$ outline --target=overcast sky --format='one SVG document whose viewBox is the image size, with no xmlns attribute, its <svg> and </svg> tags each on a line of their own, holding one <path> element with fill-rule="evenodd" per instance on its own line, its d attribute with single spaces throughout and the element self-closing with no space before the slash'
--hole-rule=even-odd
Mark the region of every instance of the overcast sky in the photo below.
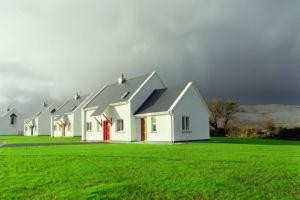
<svg viewBox="0 0 300 200">
<path fill-rule="evenodd" d="M 34 107 L 42 104 L 44 99 L 60 102 L 78 91 L 85 93 L 99 90 L 104 84 L 115 82 L 118 75 L 123 72 L 127 78 L 156 70 L 168 86 L 182 84 L 191 80 L 196 81 L 203 96 L 207 99 L 214 97 L 234 99 L 242 104 L 260 104 L 273 103 L 300 104 L 300 0 L 294 0 L 223 0 L 162 0 L 122 0 L 116 1 L 110 0 L 0 0 L 0 111 L 5 110 L 8 105 L 16 106 L 21 112 L 28 113 Z"/>
</svg>

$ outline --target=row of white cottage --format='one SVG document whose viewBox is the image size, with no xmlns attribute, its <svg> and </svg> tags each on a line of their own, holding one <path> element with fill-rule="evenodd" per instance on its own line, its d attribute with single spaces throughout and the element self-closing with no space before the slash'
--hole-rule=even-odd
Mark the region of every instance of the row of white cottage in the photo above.
<svg viewBox="0 0 300 200">
<path fill-rule="evenodd" d="M 117 82 L 103 87 L 96 94 L 82 95 L 77 95 L 69 99 L 60 107 L 56 107 L 54 104 L 48 105 L 44 103 L 42 108 L 37 111 L 31 118 L 24 120 L 24 135 L 30 136 L 47 135 L 54 137 L 68 137 L 81 136 L 83 141 L 118 141 L 129 142 L 133 141 L 166 142 L 193 141 L 209 139 L 209 111 L 205 102 L 196 86 L 191 82 L 181 87 L 167 88 L 155 71 L 150 74 L 146 74 L 138 77 L 127 79 L 123 76 L 119 77 Z"/>
</svg>

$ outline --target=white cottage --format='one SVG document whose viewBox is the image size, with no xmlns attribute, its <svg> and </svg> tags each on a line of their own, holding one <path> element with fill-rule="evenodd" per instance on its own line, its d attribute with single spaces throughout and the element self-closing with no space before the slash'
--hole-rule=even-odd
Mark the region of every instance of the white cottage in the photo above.
<svg viewBox="0 0 300 200">
<path fill-rule="evenodd" d="M 169 142 L 190 141 L 205 140 L 209 139 L 209 112 L 205 102 L 194 84 L 190 83 L 183 87 L 173 88 L 166 88 L 164 84 L 156 72 L 152 73 L 130 79 L 125 79 L 123 75 L 119 78 L 118 82 L 104 87 L 95 95 L 83 109 L 82 128 L 82 140 L 87 141 L 119 141 L 126 142 L 135 141 L 158 142 Z"/>
<path fill-rule="evenodd" d="M 22 135 L 23 133 L 22 128 L 23 130 L 23 118 L 21 114 L 14 108 L 13 109 L 7 108 L 6 112 L 0 117 L 0 135 Z"/>
<path fill-rule="evenodd" d="M 45 102 L 43 102 L 42 106 L 35 112 L 34 113 L 31 117 L 24 120 L 24 135 L 27 136 L 36 136 L 49 135 L 50 137 L 51 131 L 51 115 L 56 111 L 56 107 L 55 104 L 48 104 Z"/>
<path fill-rule="evenodd" d="M 185 86 L 166 88 L 155 90 L 136 112 L 134 116 L 140 119 L 140 125 L 141 139 L 142 141 L 157 142 L 163 141 L 164 142 L 177 142 L 192 141 L 207 140 L 210 138 L 209 133 L 209 111 L 207 105 L 194 83 L 192 81 Z"/>
<path fill-rule="evenodd" d="M 72 98 L 68 99 L 62 106 L 58 108 L 56 112 L 52 115 L 51 120 L 51 137 L 71 137 L 80 136 L 82 135 L 81 120 L 82 116 L 80 115 L 82 114 L 81 110 L 83 107 L 92 96 L 92 94 L 82 96 L 78 94 L 77 94 Z"/>
</svg>

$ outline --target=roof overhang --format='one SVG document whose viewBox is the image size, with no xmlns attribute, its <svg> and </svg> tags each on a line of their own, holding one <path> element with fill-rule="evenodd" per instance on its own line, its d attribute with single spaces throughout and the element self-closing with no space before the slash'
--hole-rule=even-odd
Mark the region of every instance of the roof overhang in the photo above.
<svg viewBox="0 0 300 200">
<path fill-rule="evenodd" d="M 84 108 L 83 111 L 87 111 L 94 110 L 98 109 L 98 106 L 96 106 L 94 107 Z"/>
<path fill-rule="evenodd" d="M 169 111 L 161 111 L 163 112 L 158 112 L 148 113 L 136 114 L 133 116 L 140 117 L 152 116 L 157 115 L 164 115 L 173 114 Z"/>
<path fill-rule="evenodd" d="M 124 105 L 128 104 L 128 101 L 121 101 L 123 102 L 118 102 L 109 104 L 109 106 L 115 106 Z"/>
</svg>

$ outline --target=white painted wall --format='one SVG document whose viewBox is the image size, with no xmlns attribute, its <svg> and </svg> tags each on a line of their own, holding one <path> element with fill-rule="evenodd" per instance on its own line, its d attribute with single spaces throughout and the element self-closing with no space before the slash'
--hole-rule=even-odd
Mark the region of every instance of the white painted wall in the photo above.
<svg viewBox="0 0 300 200">
<path fill-rule="evenodd" d="M 2 117 L 0 117 L 0 135 L 22 135 L 23 133 L 23 122 L 24 118 L 14 109 L 12 109 L 9 113 Z M 17 115 L 17 120 L 15 125 L 11 125 L 10 122 L 10 116 L 13 112 L 14 113 Z"/>
<path fill-rule="evenodd" d="M 147 137 L 146 141 L 151 142 L 171 142 L 172 140 L 172 133 L 171 122 L 172 120 L 171 115 L 167 114 L 163 115 L 153 115 L 153 117 L 156 117 L 156 124 L 157 130 L 156 132 L 152 132 L 152 129 L 151 116 L 147 116 L 146 118 L 147 124 Z"/>
<path fill-rule="evenodd" d="M 53 120 L 54 117 L 52 117 L 51 123 L 52 127 L 51 136 L 54 137 L 62 137 L 62 130 L 60 126 L 57 124 L 60 124 L 60 121 L 58 120 Z M 54 126 L 56 126 L 56 129 L 54 129 Z"/>
<path fill-rule="evenodd" d="M 133 115 L 137 110 L 146 100 L 152 93 L 155 89 L 161 89 L 165 87 L 163 83 L 158 76 L 156 72 L 147 80 L 147 81 L 139 91 L 130 99 L 129 103 L 131 107 L 130 114 L 131 119 L 132 123 L 131 125 L 132 141 L 139 141 L 140 139 L 140 119 L 136 117 Z"/>
<path fill-rule="evenodd" d="M 38 131 L 39 133 L 38 129 L 39 131 L 39 118 L 34 118 L 33 121 L 34 125 L 33 132 L 33 136 L 38 136 Z"/>
<path fill-rule="evenodd" d="M 32 123 L 30 122 L 25 123 L 24 121 L 24 135 L 27 136 L 31 136 L 31 130 L 30 125 L 26 124 L 28 123 Z"/>
<path fill-rule="evenodd" d="M 83 132 L 82 139 L 84 141 L 103 141 L 103 132 L 101 127 L 99 131 L 97 131 L 97 122 L 94 117 L 89 116 L 97 109 L 91 109 L 89 110 L 85 110 L 83 111 L 82 126 L 82 134 Z M 92 123 L 92 129 L 91 131 L 87 131 L 86 127 L 86 123 L 87 123 L 90 122 Z M 102 120 L 98 117 L 96 118 L 100 121 Z"/>
<path fill-rule="evenodd" d="M 51 111 L 56 108 L 56 105 L 52 104 L 45 110 L 44 110 L 38 118 L 37 121 L 38 121 L 37 134 L 38 135 L 50 135 L 51 133 Z"/>
<path fill-rule="evenodd" d="M 112 124 L 110 128 L 110 141 L 131 141 L 131 123 L 130 108 L 128 104 L 124 104 L 126 105 L 122 105 L 112 106 L 105 110 L 104 113 L 108 119 L 112 119 Z M 93 109 L 89 110 L 83 111 L 85 120 L 84 125 L 84 135 L 82 139 L 88 141 L 103 141 L 103 127 L 99 127 L 98 131 L 97 126 L 98 122 L 94 119 L 96 118 L 94 117 L 89 116 L 96 110 Z M 117 120 L 119 119 L 123 119 L 124 121 L 124 131 L 117 132 Z M 92 124 L 92 130 L 87 132 L 86 127 L 86 123 L 88 123 L 89 122 L 93 123 Z M 107 119 L 103 116 L 98 116 L 97 118 L 99 122 L 104 121 Z"/>
<path fill-rule="evenodd" d="M 129 104 L 125 104 L 125 105 L 114 106 L 111 108 L 109 113 L 105 113 L 112 118 L 112 125 L 110 133 L 110 137 L 111 141 L 132 141 L 132 122 L 130 112 L 130 106 Z M 124 131 L 117 132 L 117 120 L 119 119 L 123 119 L 124 121 Z"/>
<path fill-rule="evenodd" d="M 197 92 L 192 85 L 186 92 L 182 98 L 175 107 L 173 111 L 172 110 L 174 122 L 174 140 L 177 141 L 201 140 L 206 140 L 210 138 L 209 133 L 209 114 L 206 106 L 199 96 Z M 186 133 L 182 132 L 182 116 L 190 116 L 190 132 Z"/>
<path fill-rule="evenodd" d="M 81 136 L 82 134 L 81 130 L 82 131 L 81 125 L 82 126 L 81 122 L 82 118 L 81 108 L 77 109 L 73 114 L 72 132 L 72 135 L 75 136 Z"/>
<path fill-rule="evenodd" d="M 65 118 L 67 118 L 62 121 L 64 121 L 66 125 L 65 130 L 65 137 L 74 137 L 74 132 L 76 132 L 76 130 L 74 130 L 74 115 L 73 113 L 71 114 L 67 114 Z M 69 128 L 69 124 L 70 126 L 70 131 Z M 62 135 L 62 132 L 61 133 Z"/>
<path fill-rule="evenodd" d="M 36 127 L 37 128 L 33 128 L 33 136 L 37 136 L 48 135 L 50 136 L 51 132 L 51 110 L 52 110 L 57 107 L 53 104 L 49 106 L 38 116 L 33 119 L 31 119 L 31 123 L 35 122 L 34 123 L 34 124 Z M 27 127 L 27 131 L 25 131 L 26 124 L 24 121 L 24 135 L 29 136 L 31 136 L 31 132 L 30 127 Z"/>
</svg>

